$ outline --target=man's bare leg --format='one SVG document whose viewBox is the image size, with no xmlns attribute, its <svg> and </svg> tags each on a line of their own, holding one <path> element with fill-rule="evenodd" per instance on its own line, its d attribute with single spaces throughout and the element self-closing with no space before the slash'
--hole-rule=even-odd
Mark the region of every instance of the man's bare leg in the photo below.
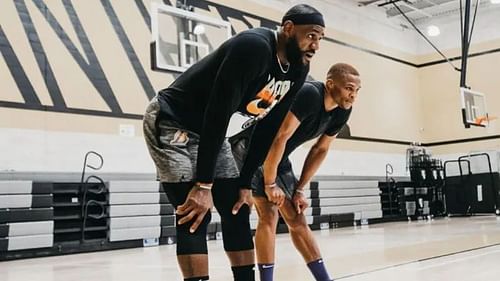
<svg viewBox="0 0 500 281">
<path fill-rule="evenodd" d="M 269 281 L 273 280 L 273 272 L 275 257 L 275 242 L 277 223 L 279 218 L 278 213 L 278 207 L 273 203 L 269 202 L 267 198 L 263 197 L 258 197 L 254 197 L 255 204 L 259 217 L 258 223 L 255 235 L 255 241 L 257 260 L 261 281 Z"/>
<path fill-rule="evenodd" d="M 279 210 L 288 226 L 292 240 L 296 248 L 303 257 L 306 262 L 309 269 L 317 281 L 330 281 L 331 279 L 323 263 L 318 245 L 308 225 L 304 213 L 298 214 L 291 201 L 286 199 L 285 201 Z"/>
<path fill-rule="evenodd" d="M 289 229 L 290 235 L 294 244 L 296 248 L 303 257 L 307 264 L 308 263 L 320 259 L 321 257 L 318 245 L 315 240 L 312 232 L 308 225 L 304 214 L 298 214 L 295 208 L 290 200 L 286 200 L 282 206 L 279 210 L 283 217 Z"/>
</svg>

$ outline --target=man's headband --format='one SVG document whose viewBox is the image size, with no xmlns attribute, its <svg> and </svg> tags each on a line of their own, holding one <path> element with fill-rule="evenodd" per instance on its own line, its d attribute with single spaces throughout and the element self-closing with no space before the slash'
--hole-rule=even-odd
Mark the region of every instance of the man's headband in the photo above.
<svg viewBox="0 0 500 281">
<path fill-rule="evenodd" d="M 292 21 L 295 25 L 319 25 L 323 27 L 325 27 L 325 25 L 323 17 L 321 13 L 311 13 L 307 14 L 297 14 L 285 15 L 282 20 L 282 24 L 284 24 L 284 22 L 288 20 Z"/>
</svg>

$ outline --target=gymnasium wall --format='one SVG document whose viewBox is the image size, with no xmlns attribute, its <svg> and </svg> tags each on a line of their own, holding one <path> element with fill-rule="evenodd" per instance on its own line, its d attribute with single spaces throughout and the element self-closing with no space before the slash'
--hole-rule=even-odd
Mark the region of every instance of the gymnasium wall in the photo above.
<svg viewBox="0 0 500 281">
<path fill-rule="evenodd" d="M 460 78 L 460 73 L 456 71 L 447 63 L 440 63 L 422 67 L 419 70 L 420 87 L 422 100 L 422 114 L 424 122 L 422 142 L 436 144 L 432 146 L 434 152 L 439 154 L 452 153 L 466 153 L 470 151 L 500 149 L 500 126 L 497 120 L 492 120 L 487 128 L 475 127 L 464 129 L 461 114 L 461 102 L 459 90 Z M 488 113 L 492 116 L 500 117 L 500 82 L 494 67 L 500 64 L 500 41 L 499 39 L 472 45 L 467 69 L 467 84 L 471 89 L 485 94 Z M 460 56 L 462 52 L 458 49 L 452 49 L 445 52 L 448 57 L 455 58 L 452 63 L 460 68 L 461 63 Z M 419 57 L 421 64 L 441 60 L 435 54 Z"/>
<path fill-rule="evenodd" d="M 103 172 L 127 174 L 143 173 L 154 174 L 154 168 L 142 139 L 141 117 L 148 101 L 158 91 L 172 82 L 177 74 L 151 71 L 149 11 L 151 1 L 162 2 L 161 0 L 106 0 L 70 1 L 16 0 L 0 2 L 0 79 L 2 87 L 0 94 L 0 172 L 12 174 L 23 172 L 56 173 L 80 172 L 85 152 L 92 150 L 100 152 L 105 160 Z M 396 175 L 405 175 L 404 153 L 409 141 L 428 142 L 457 139 L 482 135 L 484 131 L 473 130 L 465 132 L 459 126 L 449 125 L 461 120 L 452 115 L 460 111 L 447 103 L 440 106 L 448 108 L 439 115 L 443 122 L 439 124 L 432 120 L 436 89 L 432 83 L 446 78 L 439 96 L 446 100 L 453 100 L 454 74 L 446 74 L 446 65 L 442 64 L 419 68 L 420 61 L 426 59 L 401 52 L 342 32 L 329 27 L 320 49 L 313 61 L 310 75 L 321 81 L 332 63 L 347 62 L 356 66 L 361 73 L 363 87 L 349 123 L 349 132 L 342 138 L 337 140 L 325 163 L 319 171 L 319 175 L 345 175 L 384 176 L 386 162 L 393 164 Z M 230 21 L 235 32 L 262 25 L 271 26 L 279 21 L 283 12 L 246 1 L 200 1 L 187 1 L 196 8 L 195 12 L 207 14 Z M 470 84 L 476 83 L 484 88 L 483 92 L 494 91 L 495 84 L 488 82 L 493 73 L 472 75 L 473 68 L 483 69 L 489 65 L 487 61 L 499 56 L 495 54 L 477 58 L 477 64 L 471 59 Z M 293 157 L 297 172 L 311 143 L 296 152 Z M 467 150 L 468 143 L 462 143 L 460 149 Z"/>
<path fill-rule="evenodd" d="M 147 102 L 161 86 L 173 80 L 173 76 L 152 72 L 149 65 L 149 44 L 151 36 L 144 18 L 135 2 L 131 1 L 27 1 L 1 1 L 0 6 L 0 74 L 2 85 L 0 104 L 0 141 L 1 153 L 0 170 L 8 172 L 36 171 L 41 172 L 67 172 L 80 170 L 85 152 L 92 150 L 102 153 L 105 159 L 104 172 L 137 172 L 154 171 L 140 136 L 142 114 Z M 124 131 L 120 136 L 120 125 Z"/>
</svg>

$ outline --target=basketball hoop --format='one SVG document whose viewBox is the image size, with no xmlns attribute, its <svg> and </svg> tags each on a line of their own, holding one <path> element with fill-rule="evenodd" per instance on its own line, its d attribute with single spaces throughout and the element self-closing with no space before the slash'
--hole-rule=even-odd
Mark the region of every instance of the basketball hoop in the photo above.
<svg viewBox="0 0 500 281">
<path fill-rule="evenodd" d="M 487 114 L 485 115 L 476 117 L 474 121 L 474 124 L 477 126 L 484 126 L 482 127 L 489 125 L 490 121 L 496 120 L 499 117 L 493 116 L 491 116 Z"/>
<path fill-rule="evenodd" d="M 462 114 L 463 122 L 466 128 L 470 128 L 471 126 L 482 127 L 486 127 L 490 121 L 497 118 L 489 115 L 486 106 L 486 99 L 484 94 L 480 92 L 474 91 L 467 88 L 461 87 L 460 89 L 462 108 Z"/>
</svg>

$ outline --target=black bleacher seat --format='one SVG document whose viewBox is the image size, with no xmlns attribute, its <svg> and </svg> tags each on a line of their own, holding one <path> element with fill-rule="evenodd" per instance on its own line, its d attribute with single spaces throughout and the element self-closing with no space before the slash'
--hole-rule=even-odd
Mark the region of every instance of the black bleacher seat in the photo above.
<svg viewBox="0 0 500 281">
<path fill-rule="evenodd" d="M 42 221 L 53 220 L 53 208 L 38 208 L 34 209 L 28 208 L 21 208 L 19 209 L 0 209 L 0 224 L 11 222 L 17 222 L 38 221 Z"/>
</svg>

